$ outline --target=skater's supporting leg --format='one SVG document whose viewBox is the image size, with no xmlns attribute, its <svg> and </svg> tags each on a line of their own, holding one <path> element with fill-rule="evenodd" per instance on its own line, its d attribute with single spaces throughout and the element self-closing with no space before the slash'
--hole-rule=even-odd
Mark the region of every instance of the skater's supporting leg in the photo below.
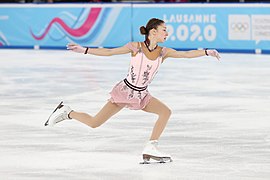
<svg viewBox="0 0 270 180">
<path fill-rule="evenodd" d="M 80 112 L 72 111 L 69 115 L 70 118 L 75 119 L 93 128 L 99 127 L 101 125 L 105 122 L 111 117 L 122 109 L 124 107 L 121 107 L 116 104 L 109 101 L 108 101 L 100 111 L 93 117 L 91 115 L 84 113 Z"/>
<path fill-rule="evenodd" d="M 153 113 L 159 115 L 158 120 L 157 120 L 153 130 L 152 133 L 150 140 L 158 140 L 166 125 L 171 114 L 171 111 L 167 106 L 157 99 L 153 97 L 152 97 L 147 105 L 143 110 L 147 112 Z"/>
</svg>

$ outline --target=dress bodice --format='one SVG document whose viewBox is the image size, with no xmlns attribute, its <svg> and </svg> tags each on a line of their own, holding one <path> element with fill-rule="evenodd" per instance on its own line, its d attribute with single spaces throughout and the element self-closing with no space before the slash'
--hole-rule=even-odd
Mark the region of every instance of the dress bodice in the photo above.
<svg viewBox="0 0 270 180">
<path fill-rule="evenodd" d="M 141 43 L 139 43 L 139 47 L 138 48 L 133 46 L 131 42 L 125 45 L 127 47 L 131 50 L 132 50 L 135 55 L 131 57 L 130 65 L 128 74 L 126 78 L 130 84 L 131 83 L 133 86 L 140 87 L 144 87 L 149 85 L 157 73 L 160 66 L 161 65 L 165 49 L 166 48 L 161 48 L 159 55 L 156 59 L 153 60 L 148 58 L 144 52 L 143 51 Z"/>
</svg>

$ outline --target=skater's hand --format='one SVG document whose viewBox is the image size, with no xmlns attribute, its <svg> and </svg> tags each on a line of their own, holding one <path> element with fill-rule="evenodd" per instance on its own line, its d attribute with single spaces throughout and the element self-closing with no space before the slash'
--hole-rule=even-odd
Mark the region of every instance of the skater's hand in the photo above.
<svg viewBox="0 0 270 180">
<path fill-rule="evenodd" d="M 219 61 L 221 57 L 220 56 L 217 50 L 213 49 L 207 49 L 206 51 L 208 56 L 216 57 Z"/>
<path fill-rule="evenodd" d="M 66 44 L 68 45 L 66 46 L 68 50 L 70 50 L 74 52 L 81 53 L 85 53 L 86 49 L 86 47 L 83 47 L 79 45 L 72 43 L 68 43 L 70 44 Z"/>
</svg>

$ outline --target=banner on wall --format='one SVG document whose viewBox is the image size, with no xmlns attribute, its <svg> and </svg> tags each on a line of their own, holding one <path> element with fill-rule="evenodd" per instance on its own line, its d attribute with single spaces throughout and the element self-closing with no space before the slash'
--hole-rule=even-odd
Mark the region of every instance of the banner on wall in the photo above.
<svg viewBox="0 0 270 180">
<path fill-rule="evenodd" d="M 167 40 L 164 45 L 179 49 L 208 48 L 212 48 L 238 50 L 246 50 L 259 49 L 270 50 L 270 4 L 236 4 L 210 4 L 175 4 L 172 6 L 167 4 L 162 7 L 154 5 L 150 5 L 146 6 L 141 4 L 134 4 L 133 16 L 134 24 L 133 36 L 135 41 L 139 40 L 140 41 L 144 39 L 139 33 L 139 27 L 146 24 L 149 19 L 155 17 L 162 19 L 165 21 L 169 35 Z"/>
<path fill-rule="evenodd" d="M 51 5 L 36 5 L 35 4 L 28 6 L 8 6 L 4 8 L 0 5 L 0 46 L 32 46 L 36 45 L 40 46 L 63 47 L 69 42 L 77 43 L 82 45 L 93 46 L 104 46 L 113 47 L 125 44 L 126 43 L 131 40 L 131 33 L 130 29 L 131 25 L 131 11 L 128 5 L 81 5 Z"/>
<path fill-rule="evenodd" d="M 148 20 L 154 17 L 162 19 L 166 22 L 167 28 L 169 35 L 164 46 L 180 49 L 214 48 L 227 50 L 240 51 L 260 49 L 270 51 L 270 4 L 182 4 L 132 4 L 52 4 L 48 5 L 44 4 L 14 5 L 10 4 L 6 5 L 0 5 L 0 47 L 24 47 L 37 45 L 42 47 L 60 47 L 64 48 L 68 42 L 74 42 L 82 45 L 89 46 L 116 47 L 121 46 L 130 41 L 141 41 L 145 38 L 139 33 L 139 27 L 146 24 Z"/>
</svg>

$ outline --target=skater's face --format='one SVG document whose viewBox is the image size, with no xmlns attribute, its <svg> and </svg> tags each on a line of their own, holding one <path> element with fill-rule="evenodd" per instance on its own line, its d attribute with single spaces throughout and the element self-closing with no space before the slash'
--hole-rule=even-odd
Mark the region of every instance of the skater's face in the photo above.
<svg viewBox="0 0 270 180">
<path fill-rule="evenodd" d="M 158 29 L 151 29 L 153 30 L 153 34 L 156 38 L 157 42 L 161 43 L 165 42 L 168 35 L 168 34 L 165 23 L 160 24 L 157 28 Z"/>
</svg>

